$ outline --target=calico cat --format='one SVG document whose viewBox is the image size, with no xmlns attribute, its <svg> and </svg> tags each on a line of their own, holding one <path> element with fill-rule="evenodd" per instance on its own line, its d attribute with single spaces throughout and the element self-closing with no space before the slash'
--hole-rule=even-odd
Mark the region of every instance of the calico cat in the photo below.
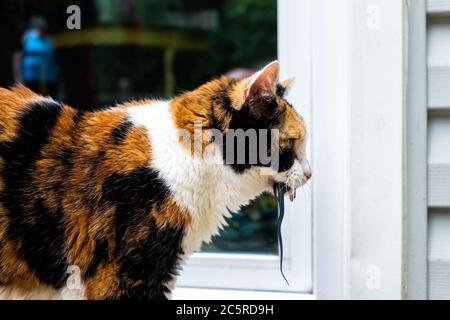
<svg viewBox="0 0 450 320">
<path fill-rule="evenodd" d="M 79 275 L 81 299 L 169 299 L 178 271 L 186 257 L 217 233 L 229 215 L 263 192 L 272 190 L 274 183 L 286 183 L 290 194 L 308 180 L 311 174 L 305 155 L 306 129 L 302 119 L 284 97 L 290 81 L 278 83 L 278 62 L 273 62 L 246 79 L 221 78 L 207 83 L 192 91 L 180 95 L 169 101 L 144 100 L 131 102 L 94 112 L 84 112 L 39 95 L 20 85 L 10 89 L 0 89 L 0 295 L 4 298 L 63 298 L 72 288 L 68 283 L 69 269 Z M 219 145 L 207 130 L 200 132 L 200 154 L 192 146 L 196 123 L 204 129 L 214 129 L 224 138 L 231 129 L 271 129 L 277 131 L 279 164 L 277 169 L 248 161 L 237 163 L 225 161 L 226 148 L 231 142 L 225 139 Z M 179 130 L 192 134 L 190 139 L 184 139 Z"/>
</svg>

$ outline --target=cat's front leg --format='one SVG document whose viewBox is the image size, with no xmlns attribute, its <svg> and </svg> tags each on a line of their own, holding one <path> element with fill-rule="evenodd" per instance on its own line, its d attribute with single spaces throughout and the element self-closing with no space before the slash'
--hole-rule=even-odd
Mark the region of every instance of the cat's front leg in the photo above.
<svg viewBox="0 0 450 320">
<path fill-rule="evenodd" d="M 114 262 L 106 265 L 99 267 L 95 275 L 86 282 L 85 299 L 92 300 L 167 300 L 170 295 L 170 290 L 165 284 L 152 282 L 150 277 L 135 278 L 131 277 L 127 274 L 118 272 Z"/>
</svg>

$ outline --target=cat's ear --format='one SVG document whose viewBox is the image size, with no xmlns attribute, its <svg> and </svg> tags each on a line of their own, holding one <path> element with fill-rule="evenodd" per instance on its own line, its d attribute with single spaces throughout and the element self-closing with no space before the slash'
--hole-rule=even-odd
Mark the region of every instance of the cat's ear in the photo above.
<svg viewBox="0 0 450 320">
<path fill-rule="evenodd" d="M 269 96 L 276 94 L 276 85 L 278 80 L 279 70 L 279 61 L 273 61 L 257 72 L 249 78 L 246 87 L 244 91 L 244 101 L 250 97 Z"/>
<path fill-rule="evenodd" d="M 291 77 L 283 81 L 281 81 L 277 87 L 277 95 L 283 97 L 288 94 L 295 80 L 295 77 Z"/>
<path fill-rule="evenodd" d="M 253 98 L 257 98 L 267 96 L 274 96 L 276 93 L 279 70 L 279 65 L 278 60 L 270 63 L 260 70 L 252 75 L 240 81 L 237 87 L 233 101 L 233 107 L 238 110 L 241 110 L 247 100 Z"/>
</svg>

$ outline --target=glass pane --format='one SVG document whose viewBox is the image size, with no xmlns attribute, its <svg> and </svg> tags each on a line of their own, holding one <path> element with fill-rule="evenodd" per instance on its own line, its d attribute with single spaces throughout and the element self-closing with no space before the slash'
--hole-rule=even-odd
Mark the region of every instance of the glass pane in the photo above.
<svg viewBox="0 0 450 320">
<path fill-rule="evenodd" d="M 278 250 L 277 233 L 277 206 L 275 198 L 269 194 L 264 194 L 244 208 L 228 220 L 229 224 L 227 228 L 222 231 L 220 235 L 214 238 L 212 242 L 203 246 L 202 251 L 209 252 L 229 252 L 277 254 Z"/>
<path fill-rule="evenodd" d="M 10 86 L 22 76 L 20 66 L 24 65 L 22 59 L 37 59 L 29 55 L 22 40 L 28 32 L 45 25 L 45 33 L 54 45 L 45 67 L 56 72 L 39 72 L 37 78 L 29 84 L 34 90 L 49 94 L 79 109 L 91 110 L 98 106 L 108 106 L 127 100 L 148 97 L 167 97 L 191 89 L 222 74 L 238 77 L 250 75 L 260 67 L 275 59 L 277 54 L 277 0 L 54 0 L 27 0 L 23 1 L 0 1 L 0 35 L 3 43 L 0 49 L 0 86 Z M 210 244 L 204 246 L 204 251 L 270 253 L 277 254 L 275 201 L 272 197 L 264 195 L 230 219 L 230 226 Z M 81 14 L 81 30 L 68 30 L 66 8 L 71 5 L 79 6 Z"/>
</svg>

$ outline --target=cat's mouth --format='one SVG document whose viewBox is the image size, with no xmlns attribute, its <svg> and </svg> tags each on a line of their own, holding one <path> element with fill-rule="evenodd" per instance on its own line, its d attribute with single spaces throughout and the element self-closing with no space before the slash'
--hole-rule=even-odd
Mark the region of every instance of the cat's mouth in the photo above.
<svg viewBox="0 0 450 320">
<path fill-rule="evenodd" d="M 296 190 L 306 184 L 311 177 L 311 173 L 309 168 L 305 169 L 298 162 L 294 162 L 294 164 L 289 170 L 282 172 L 278 173 L 273 176 L 272 186 L 279 188 L 279 194 L 287 195 L 291 203 L 296 197 Z"/>
<path fill-rule="evenodd" d="M 282 195 L 287 195 L 290 201 L 292 202 L 294 201 L 296 197 L 296 193 L 297 189 L 301 187 L 306 183 L 308 179 L 304 178 L 300 175 L 294 173 L 294 174 L 288 176 L 286 180 L 281 182 L 279 181 L 273 180 L 272 186 L 277 188 Z"/>
</svg>

